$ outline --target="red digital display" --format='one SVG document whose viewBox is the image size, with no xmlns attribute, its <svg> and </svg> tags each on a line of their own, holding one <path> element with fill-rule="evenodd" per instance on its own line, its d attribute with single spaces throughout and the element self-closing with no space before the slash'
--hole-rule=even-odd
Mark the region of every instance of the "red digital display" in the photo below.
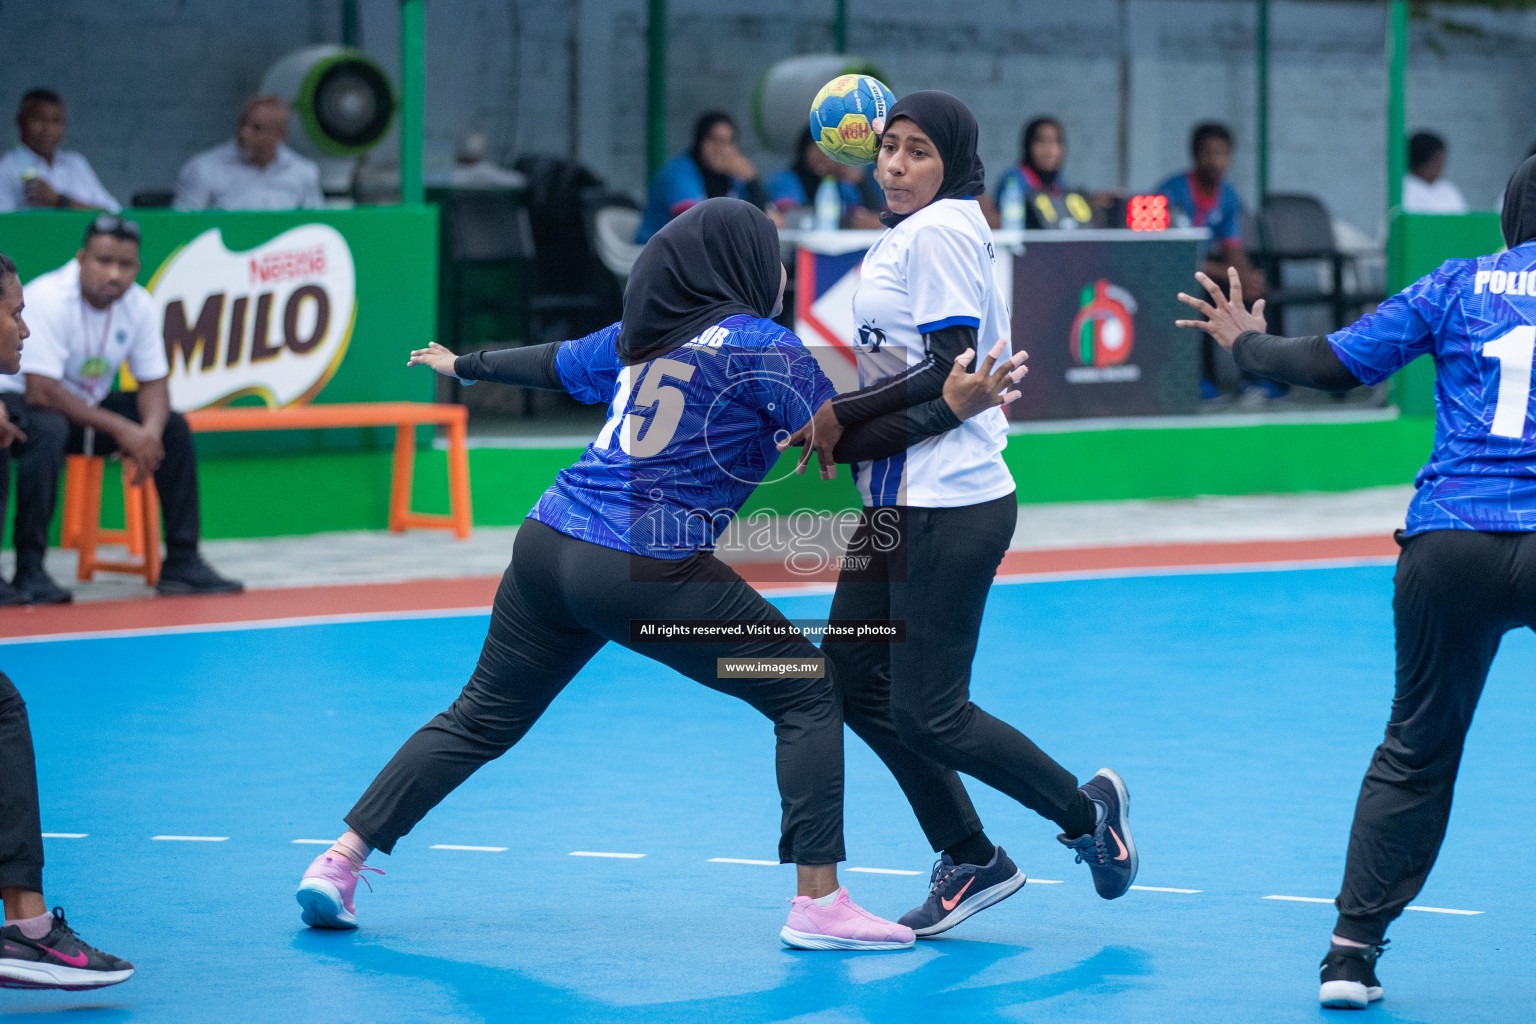
<svg viewBox="0 0 1536 1024">
<path fill-rule="evenodd" d="M 1127 227 L 1134 231 L 1159 231 L 1166 230 L 1170 223 L 1167 197 L 1162 195 L 1137 195 L 1131 197 L 1127 206 Z"/>
</svg>

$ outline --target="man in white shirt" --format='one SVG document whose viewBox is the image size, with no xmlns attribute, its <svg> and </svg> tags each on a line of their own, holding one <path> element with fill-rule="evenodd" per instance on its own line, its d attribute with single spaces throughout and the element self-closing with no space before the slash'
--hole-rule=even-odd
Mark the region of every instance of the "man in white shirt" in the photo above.
<svg viewBox="0 0 1536 1024">
<path fill-rule="evenodd" d="M 24 95 L 18 108 L 17 121 L 20 143 L 0 159 L 0 212 L 40 208 L 121 210 L 120 204 L 102 185 L 85 157 L 79 153 L 60 149 L 66 124 L 63 102 L 58 93 L 45 89 L 34 89 Z"/>
<path fill-rule="evenodd" d="M 238 593 L 243 586 L 218 575 L 199 555 L 199 508 L 195 454 L 186 419 L 170 410 L 167 361 L 157 306 L 149 293 L 135 282 L 140 265 L 138 224 L 115 215 L 102 215 L 91 223 L 75 260 L 26 284 L 28 339 L 21 355 L 19 375 L 0 376 L 0 401 L 27 439 L 20 447 L 15 530 L 17 569 L 12 585 L 34 603 L 64 603 L 73 596 L 48 577 L 43 565 L 61 470 L 68 452 L 108 456 L 118 451 L 133 463 L 136 480 L 152 476 L 162 503 L 167 552 L 157 589 L 164 594 Z M 139 385 L 137 392 L 112 392 L 112 384 L 125 361 Z"/>
<path fill-rule="evenodd" d="M 248 101 L 241 114 L 236 138 L 188 159 L 178 176 L 173 206 L 179 210 L 227 209 L 234 210 L 287 210 L 323 207 L 318 165 L 294 152 L 285 145 L 289 115 L 287 103 L 275 96 L 260 96 Z"/>
<path fill-rule="evenodd" d="M 1443 176 L 1447 160 L 1447 147 L 1443 139 L 1431 132 L 1414 133 L 1409 142 L 1409 174 L 1405 176 L 1403 184 L 1402 210 L 1409 213 L 1422 213 L 1459 214 L 1468 212 L 1467 203 L 1458 188 Z"/>
</svg>

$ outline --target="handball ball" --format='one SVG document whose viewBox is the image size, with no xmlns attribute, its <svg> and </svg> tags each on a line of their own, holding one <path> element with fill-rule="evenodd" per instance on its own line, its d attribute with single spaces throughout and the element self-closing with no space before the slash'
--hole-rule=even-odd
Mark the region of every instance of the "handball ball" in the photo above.
<svg viewBox="0 0 1536 1024">
<path fill-rule="evenodd" d="M 885 85 L 871 76 L 846 74 L 829 81 L 816 95 L 810 110 L 810 129 L 820 149 L 833 160 L 846 165 L 863 165 L 875 161 L 878 136 L 884 131 L 886 116 L 896 99 Z"/>
</svg>

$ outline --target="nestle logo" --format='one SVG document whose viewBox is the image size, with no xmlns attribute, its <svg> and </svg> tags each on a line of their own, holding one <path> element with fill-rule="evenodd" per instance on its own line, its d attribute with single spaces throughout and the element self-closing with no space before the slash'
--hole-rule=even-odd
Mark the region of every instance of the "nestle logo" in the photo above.
<svg viewBox="0 0 1536 1024">
<path fill-rule="evenodd" d="M 317 246 L 309 249 L 273 252 L 249 260 L 249 276 L 251 284 L 261 284 L 294 279 L 319 277 L 326 272 L 326 257 L 324 246 Z"/>
</svg>

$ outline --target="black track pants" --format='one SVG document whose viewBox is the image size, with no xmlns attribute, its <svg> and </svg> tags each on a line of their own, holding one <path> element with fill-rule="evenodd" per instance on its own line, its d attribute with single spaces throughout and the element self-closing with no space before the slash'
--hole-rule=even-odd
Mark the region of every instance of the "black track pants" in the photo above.
<svg viewBox="0 0 1536 1024">
<path fill-rule="evenodd" d="M 1396 687 L 1390 720 L 1362 783 L 1351 831 L 1336 930 L 1341 936 L 1365 943 L 1380 943 L 1388 926 L 1419 893 L 1442 845 L 1465 738 L 1491 664 L 1505 632 L 1523 626 L 1536 629 L 1536 534 L 1449 530 L 1398 537 L 1402 547 L 1395 578 Z"/>
<path fill-rule="evenodd" d="M 726 643 L 631 643 L 630 623 L 637 619 L 745 620 L 783 623 L 783 615 L 712 554 L 702 552 L 678 561 L 643 558 L 569 537 L 539 522 L 527 519 L 517 534 L 513 558 L 496 594 L 490 626 L 475 672 L 456 701 L 408 739 L 345 819 L 367 843 L 387 853 L 435 805 L 480 767 L 517 743 L 582 666 L 609 640 L 628 646 L 711 688 L 742 699 L 773 721 L 777 743 L 777 773 L 783 813 L 779 854 L 783 862 L 826 865 L 845 859 L 842 826 L 843 772 L 842 727 L 832 678 L 717 678 L 717 658 L 798 658 L 818 662 L 822 654 L 807 640 L 757 640 Z"/>
<path fill-rule="evenodd" d="M 881 758 L 901 786 L 934 850 L 947 848 L 980 831 L 982 826 L 956 772 L 963 772 L 1003 792 L 1075 835 L 1094 829 L 1095 811 L 1090 800 L 1078 791 L 1076 779 L 1015 728 L 991 716 L 969 700 L 969 683 L 987 594 L 1014 532 L 1017 498 L 1012 494 L 977 505 L 947 508 L 890 507 L 865 510 L 852 539 L 833 603 L 830 618 L 905 620 L 905 643 L 827 643 L 823 647 L 835 669 L 847 724 Z"/>
<path fill-rule="evenodd" d="M 44 856 L 33 748 L 25 702 L 9 678 L 0 672 L 0 889 L 15 887 L 41 893 Z"/>
</svg>

